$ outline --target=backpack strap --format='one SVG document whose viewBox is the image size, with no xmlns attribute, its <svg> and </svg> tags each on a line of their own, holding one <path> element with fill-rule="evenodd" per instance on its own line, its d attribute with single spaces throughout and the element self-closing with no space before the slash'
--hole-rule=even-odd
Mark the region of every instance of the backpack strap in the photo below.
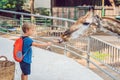
<svg viewBox="0 0 120 80">
<path fill-rule="evenodd" d="M 23 40 L 29 36 L 21 36 L 21 37 Z"/>
<path fill-rule="evenodd" d="M 24 54 L 23 57 L 27 54 L 30 49 L 30 46 Z M 24 39 L 28 37 L 29 36 L 21 36 L 21 37 L 23 40 L 24 43 Z"/>
<path fill-rule="evenodd" d="M 23 57 L 27 54 L 30 49 L 30 46 L 27 51 L 24 53 Z"/>
</svg>

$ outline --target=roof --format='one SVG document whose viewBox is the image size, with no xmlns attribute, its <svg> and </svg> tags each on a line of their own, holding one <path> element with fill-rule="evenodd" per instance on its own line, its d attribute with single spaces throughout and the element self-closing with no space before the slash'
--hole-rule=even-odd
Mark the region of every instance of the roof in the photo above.
<svg viewBox="0 0 120 80">
<path fill-rule="evenodd" d="M 78 6 L 81 5 L 79 6 L 87 5 L 88 6 L 89 5 L 96 6 L 94 5 L 98 6 L 102 6 L 102 0 L 54 0 L 54 6 L 60 7 L 58 6 L 63 7 L 69 7 Z M 105 1 L 105 5 L 110 6 L 111 6 L 111 2 L 110 4 L 109 0 L 103 0 Z M 115 0 L 115 4 L 118 5 L 120 5 L 120 0 Z"/>
</svg>

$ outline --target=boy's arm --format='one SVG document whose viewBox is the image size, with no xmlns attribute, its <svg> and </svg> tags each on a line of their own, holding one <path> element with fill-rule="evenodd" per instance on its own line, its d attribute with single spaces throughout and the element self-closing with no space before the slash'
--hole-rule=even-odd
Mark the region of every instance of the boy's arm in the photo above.
<svg viewBox="0 0 120 80">
<path fill-rule="evenodd" d="M 32 42 L 32 46 L 40 47 L 49 46 L 51 45 L 51 42 L 44 43 L 42 44 L 34 42 Z"/>
</svg>

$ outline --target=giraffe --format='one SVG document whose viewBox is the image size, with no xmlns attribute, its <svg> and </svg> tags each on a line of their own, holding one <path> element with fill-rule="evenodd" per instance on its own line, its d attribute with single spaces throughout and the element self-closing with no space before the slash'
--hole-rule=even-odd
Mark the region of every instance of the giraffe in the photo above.
<svg viewBox="0 0 120 80">
<path fill-rule="evenodd" d="M 92 16 L 93 12 L 92 10 L 89 10 L 87 14 L 85 16 L 81 17 L 67 30 L 60 36 L 61 38 L 59 41 L 60 43 L 64 41 L 67 41 L 72 38 L 76 38 L 80 36 L 90 36 L 98 32 L 102 32 L 101 31 L 105 32 L 109 32 L 114 33 L 118 35 L 120 35 L 120 21 L 112 18 L 106 17 L 100 17 L 97 15 L 94 16 L 93 14 Z"/>
</svg>

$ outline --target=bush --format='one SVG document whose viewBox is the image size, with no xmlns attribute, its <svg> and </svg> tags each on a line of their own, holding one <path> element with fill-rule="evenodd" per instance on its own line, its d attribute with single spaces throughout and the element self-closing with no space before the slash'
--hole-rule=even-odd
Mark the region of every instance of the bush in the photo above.
<svg viewBox="0 0 120 80">
<path fill-rule="evenodd" d="M 92 54 L 93 57 L 99 60 L 105 60 L 109 55 L 106 53 L 105 53 L 96 52 Z"/>
</svg>

